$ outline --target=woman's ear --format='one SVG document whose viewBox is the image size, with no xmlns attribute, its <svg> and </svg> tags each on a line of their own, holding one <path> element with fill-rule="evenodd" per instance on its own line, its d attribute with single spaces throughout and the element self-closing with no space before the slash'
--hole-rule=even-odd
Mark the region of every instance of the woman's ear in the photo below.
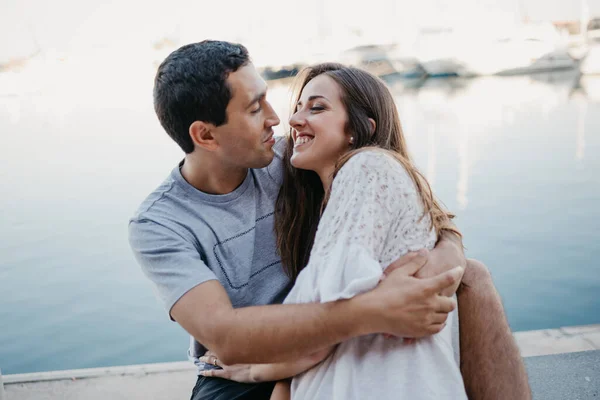
<svg viewBox="0 0 600 400">
<path fill-rule="evenodd" d="M 376 129 L 376 123 L 374 119 L 370 118 L 368 118 L 368 120 L 371 126 L 371 135 L 373 135 L 375 133 Z"/>
</svg>

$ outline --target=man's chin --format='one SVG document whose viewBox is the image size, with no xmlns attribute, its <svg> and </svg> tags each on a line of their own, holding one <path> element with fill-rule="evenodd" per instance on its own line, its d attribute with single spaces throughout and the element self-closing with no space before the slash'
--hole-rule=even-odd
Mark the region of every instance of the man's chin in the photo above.
<svg viewBox="0 0 600 400">
<path fill-rule="evenodd" d="M 262 157 L 258 158 L 254 160 L 253 164 L 254 165 L 249 168 L 261 169 L 259 168 L 264 168 L 271 164 L 274 158 L 274 152 L 271 148 L 262 154 Z"/>
</svg>

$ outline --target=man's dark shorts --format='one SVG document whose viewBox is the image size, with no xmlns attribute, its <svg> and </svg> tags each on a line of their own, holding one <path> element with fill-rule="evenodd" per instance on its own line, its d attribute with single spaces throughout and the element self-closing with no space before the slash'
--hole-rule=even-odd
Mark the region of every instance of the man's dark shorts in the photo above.
<svg viewBox="0 0 600 400">
<path fill-rule="evenodd" d="M 197 382 L 192 392 L 191 400 L 269 400 L 275 384 L 275 382 L 269 382 L 257 384 L 245 384 L 217 378 L 198 376 Z"/>
</svg>

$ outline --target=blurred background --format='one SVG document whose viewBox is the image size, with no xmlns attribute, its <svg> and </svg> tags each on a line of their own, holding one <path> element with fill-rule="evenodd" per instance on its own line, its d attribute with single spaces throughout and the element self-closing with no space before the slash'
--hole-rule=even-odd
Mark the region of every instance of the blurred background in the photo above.
<svg viewBox="0 0 600 400">
<path fill-rule="evenodd" d="M 338 61 L 359 66 L 383 77 L 394 93 L 411 153 L 441 200 L 456 214 L 469 256 L 483 260 L 491 270 L 514 331 L 600 323 L 600 207 L 600 0 L 541 0 L 372 1 L 355 5 L 339 0 L 220 2 L 177 0 L 162 3 L 140 1 L 4 0 L 0 6 L 0 352 L 0 367 L 4 374 L 184 360 L 189 336 L 167 316 L 131 254 L 127 240 L 127 219 L 183 156 L 161 128 L 152 109 L 152 79 L 160 61 L 181 45 L 209 38 L 245 43 L 269 86 L 269 99 L 285 122 L 289 115 L 291 78 L 302 66 L 321 61 Z M 283 134 L 287 127 L 283 121 L 276 132 Z"/>
</svg>

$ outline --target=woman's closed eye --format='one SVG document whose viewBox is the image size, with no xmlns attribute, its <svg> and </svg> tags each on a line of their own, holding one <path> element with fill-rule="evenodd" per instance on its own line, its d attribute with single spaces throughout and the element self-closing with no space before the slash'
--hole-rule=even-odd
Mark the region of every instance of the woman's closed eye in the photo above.
<svg viewBox="0 0 600 400">
<path fill-rule="evenodd" d="M 258 113 L 262 110 L 262 106 L 259 105 L 257 109 L 251 111 L 252 114 L 256 114 Z"/>
<path fill-rule="evenodd" d="M 326 109 L 325 106 L 324 106 L 320 104 L 313 104 L 309 109 L 307 105 L 307 107 L 309 111 L 314 112 L 318 112 L 323 111 Z M 294 111 L 294 113 L 297 113 L 303 110 L 301 109 L 303 108 L 301 103 L 299 103 L 296 107 Z"/>
</svg>

